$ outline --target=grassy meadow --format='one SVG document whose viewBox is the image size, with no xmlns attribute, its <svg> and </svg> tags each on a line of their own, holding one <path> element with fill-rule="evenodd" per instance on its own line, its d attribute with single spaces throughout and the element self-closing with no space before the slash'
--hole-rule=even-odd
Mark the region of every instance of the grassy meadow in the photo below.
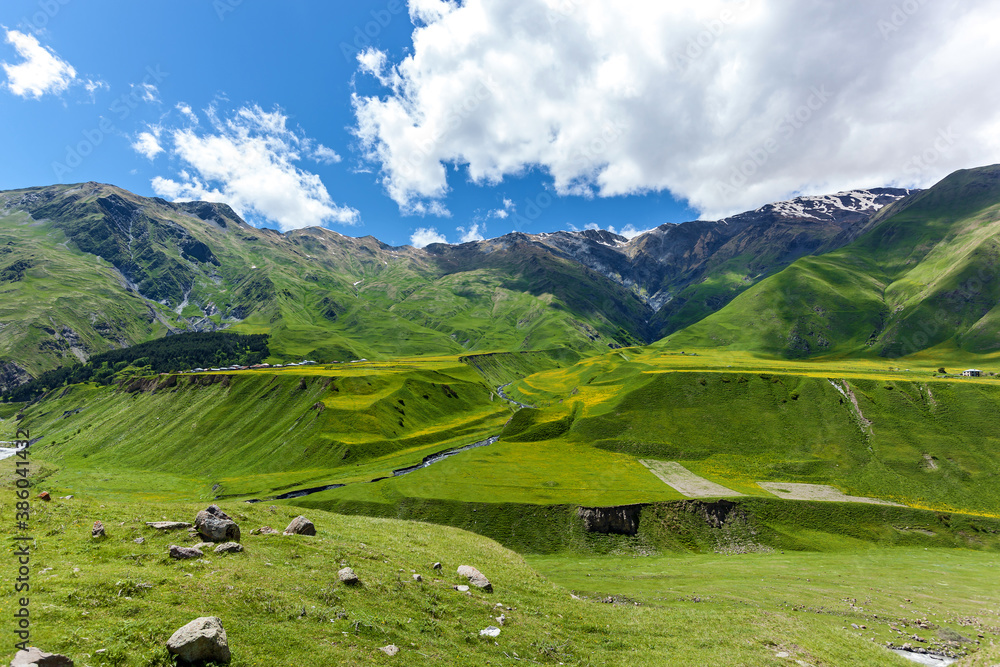
<svg viewBox="0 0 1000 667">
<path fill-rule="evenodd" d="M 991 370 L 991 359 L 941 355 L 897 361 L 837 359 L 788 362 L 737 352 L 630 348 L 579 360 L 559 354 L 445 356 L 242 372 L 139 378 L 118 387 L 77 386 L 57 391 L 32 406 L 7 406 L 0 415 L 7 440 L 18 424 L 32 429 L 33 481 L 57 500 L 33 501 L 38 645 L 73 654 L 89 665 L 165 666 L 164 640 L 195 615 L 222 616 L 238 665 L 374 664 L 388 659 L 377 648 L 395 642 L 408 664 L 743 665 L 909 665 L 884 647 L 887 641 L 959 652 L 986 649 L 972 659 L 984 661 L 1000 636 L 995 572 L 1000 536 L 997 441 L 991 430 L 1000 407 L 1000 381 L 950 377 L 969 365 Z M 166 558 L 167 545 L 191 540 L 150 532 L 144 520 L 187 520 L 213 500 L 237 518 L 244 530 L 244 554 L 179 563 Z M 638 463 L 640 459 L 676 461 L 695 474 L 744 494 L 728 505 L 686 498 Z M 829 484 L 845 493 L 896 501 L 901 507 L 787 500 L 764 490 L 759 481 Z M 635 535 L 587 532 L 577 508 L 642 505 Z M 458 564 L 475 564 L 494 581 L 496 593 L 467 596 L 452 589 Z M 301 512 L 321 531 L 315 539 L 249 535 L 263 524 L 280 529 Z M 500 440 L 397 478 L 392 471 L 492 435 Z M 4 461 L 3 531 L 12 545 L 11 460 Z M 344 563 L 354 567 L 366 585 L 361 591 L 340 587 L 335 573 Z M 337 483 L 346 486 L 289 500 L 270 500 L 279 493 Z M 478 636 L 502 611 L 507 623 L 496 641 Z M 517 411 L 494 392 L 501 381 L 512 398 L 537 407 Z M 94 519 L 105 521 L 110 538 L 95 542 L 88 533 Z M 714 527 L 705 514 L 719 511 L 726 521 Z"/>
</svg>

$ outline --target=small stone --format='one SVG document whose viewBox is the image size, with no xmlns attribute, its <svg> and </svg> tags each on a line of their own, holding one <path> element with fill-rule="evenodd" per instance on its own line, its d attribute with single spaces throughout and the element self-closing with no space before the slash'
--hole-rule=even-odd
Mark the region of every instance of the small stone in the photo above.
<svg viewBox="0 0 1000 667">
<path fill-rule="evenodd" d="M 775 654 L 777 658 L 789 658 L 790 654 L 787 652 L 779 652 Z"/>
<path fill-rule="evenodd" d="M 144 544 L 145 540 L 143 537 L 138 537 L 133 540 L 134 543 L 139 544 Z"/>
<path fill-rule="evenodd" d="M 456 591 L 463 592 L 469 592 L 470 588 L 469 586 L 465 585 L 459 585 L 454 587 Z"/>
<path fill-rule="evenodd" d="M 312 536 L 316 536 L 316 530 L 314 524 L 309 520 L 302 516 L 294 518 L 284 531 L 284 535 L 292 535 L 294 534 Z"/>
<path fill-rule="evenodd" d="M 497 621 L 498 625 L 502 627 L 505 624 L 506 618 L 504 614 L 502 614 L 494 619 Z"/>
<path fill-rule="evenodd" d="M 46 491 L 42 491 L 44 492 L 39 493 L 37 497 L 42 500 L 45 501 L 50 501 L 51 499 L 50 493 Z"/>
<path fill-rule="evenodd" d="M 36 647 L 30 647 L 26 650 L 18 651 L 10 664 L 11 667 L 74 667 L 74 662 L 66 656 L 44 652 Z"/>
<path fill-rule="evenodd" d="M 202 617 L 192 621 L 179 629 L 171 636 L 167 643 L 168 652 L 179 657 L 182 663 L 193 664 L 201 664 L 209 662 L 228 664 L 231 659 L 226 633 L 219 618 L 215 617 Z"/>
<path fill-rule="evenodd" d="M 463 565 L 458 568 L 457 572 L 459 576 L 466 577 L 471 585 L 481 589 L 487 592 L 493 592 L 492 586 L 488 579 L 477 569 L 471 566 Z"/>
<path fill-rule="evenodd" d="M 169 557 L 180 560 L 199 558 L 205 556 L 201 550 L 194 548 L 183 547 L 176 545 L 171 545 L 169 548 Z"/>
<path fill-rule="evenodd" d="M 216 553 L 238 553 L 243 551 L 243 547 L 241 544 L 234 542 L 227 542 L 215 546 L 214 551 Z"/>
<path fill-rule="evenodd" d="M 441 570 L 442 568 L 442 563 L 440 562 L 435 562 L 433 565 L 433 569 L 437 570 Z"/>
<path fill-rule="evenodd" d="M 392 644 L 382 647 L 379 650 L 383 652 L 387 655 L 391 657 L 396 655 L 399 651 L 398 647 Z"/>
<path fill-rule="evenodd" d="M 358 575 L 350 567 L 346 567 L 338 571 L 338 577 L 341 582 L 347 585 L 356 585 L 360 583 Z"/>
<path fill-rule="evenodd" d="M 494 638 L 499 636 L 501 632 L 500 628 L 493 626 L 489 626 L 479 632 L 480 636 L 485 636 Z"/>
<path fill-rule="evenodd" d="M 422 582 L 423 580 L 421 575 L 419 574 L 413 574 L 412 577 L 415 582 Z"/>
<path fill-rule="evenodd" d="M 106 536 L 105 528 L 103 524 L 100 520 L 96 520 L 93 525 L 92 530 L 92 537 L 97 538 L 102 538 Z"/>
<path fill-rule="evenodd" d="M 269 526 L 264 526 L 259 530 L 260 534 L 265 535 L 277 535 L 281 533 L 278 530 L 274 529 Z"/>
</svg>

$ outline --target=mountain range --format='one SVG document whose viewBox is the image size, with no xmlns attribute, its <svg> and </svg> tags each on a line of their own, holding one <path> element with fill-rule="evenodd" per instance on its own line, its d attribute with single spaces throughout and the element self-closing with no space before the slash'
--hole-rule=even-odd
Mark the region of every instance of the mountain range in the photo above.
<svg viewBox="0 0 1000 667">
<path fill-rule="evenodd" d="M 793 199 L 720 220 L 663 225 L 630 239 L 600 230 L 510 235 L 457 245 L 389 246 L 372 237 L 352 238 L 327 229 L 311 228 L 282 233 L 249 225 L 224 203 L 172 203 L 96 182 L 0 191 L 0 389 L 16 385 L 43 371 L 105 351 L 180 332 L 230 329 L 244 333 L 269 333 L 275 358 L 309 357 L 322 361 L 504 350 L 565 349 L 579 354 L 643 344 L 733 348 L 781 356 L 868 354 L 896 357 L 946 343 L 974 353 L 1000 349 L 996 318 L 1000 165 L 957 172 L 926 191 L 880 188 Z"/>
</svg>

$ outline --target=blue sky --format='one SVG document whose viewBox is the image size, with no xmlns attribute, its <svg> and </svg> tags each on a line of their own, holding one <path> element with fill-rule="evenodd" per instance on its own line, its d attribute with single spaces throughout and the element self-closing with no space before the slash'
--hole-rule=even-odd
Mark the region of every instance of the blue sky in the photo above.
<svg viewBox="0 0 1000 667">
<path fill-rule="evenodd" d="M 371 234 L 391 244 L 499 236 L 510 231 L 541 232 L 596 226 L 632 233 L 664 223 L 726 215 L 798 194 L 883 185 L 926 186 L 954 169 L 1000 161 L 1000 93 L 983 84 L 1000 71 L 997 22 L 988 3 L 810 2 L 791 10 L 771 0 L 615 3 L 608 0 L 386 0 L 356 3 L 289 1 L 112 2 L 99 0 L 6 0 L 0 7 L 0 143 L 0 189 L 94 180 L 115 184 L 141 194 L 227 201 L 252 222 L 284 229 L 319 224 L 353 236 Z"/>
</svg>

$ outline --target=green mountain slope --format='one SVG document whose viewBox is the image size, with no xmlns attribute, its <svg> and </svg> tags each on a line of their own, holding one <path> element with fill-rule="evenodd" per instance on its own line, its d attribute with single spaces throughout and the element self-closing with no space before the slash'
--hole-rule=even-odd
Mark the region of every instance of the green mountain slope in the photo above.
<svg viewBox="0 0 1000 667">
<path fill-rule="evenodd" d="M 1000 349 L 1000 272 L 1000 165 L 954 173 L 937 185 L 887 208 L 872 221 L 870 230 L 845 247 L 820 256 L 800 259 L 783 271 L 759 283 L 704 320 L 668 338 L 665 346 L 720 347 L 793 357 L 829 354 L 857 354 L 899 357 L 944 344 L 967 352 L 988 353 Z"/>
<path fill-rule="evenodd" d="M 563 346 L 583 352 L 645 340 L 649 308 L 625 288 L 583 266 L 531 245 L 522 235 L 462 246 L 390 247 L 371 237 L 350 238 L 329 230 L 311 228 L 283 234 L 246 225 L 227 206 L 202 202 L 172 204 L 160 199 L 143 198 L 111 186 L 91 183 L 0 192 L 0 286 L 5 298 L 0 310 L 0 385 L 11 386 L 48 369 L 101 352 L 176 332 L 231 328 L 244 333 L 269 333 L 276 359 L 310 356 L 323 361 L 496 350 L 541 349 Z"/>
</svg>

